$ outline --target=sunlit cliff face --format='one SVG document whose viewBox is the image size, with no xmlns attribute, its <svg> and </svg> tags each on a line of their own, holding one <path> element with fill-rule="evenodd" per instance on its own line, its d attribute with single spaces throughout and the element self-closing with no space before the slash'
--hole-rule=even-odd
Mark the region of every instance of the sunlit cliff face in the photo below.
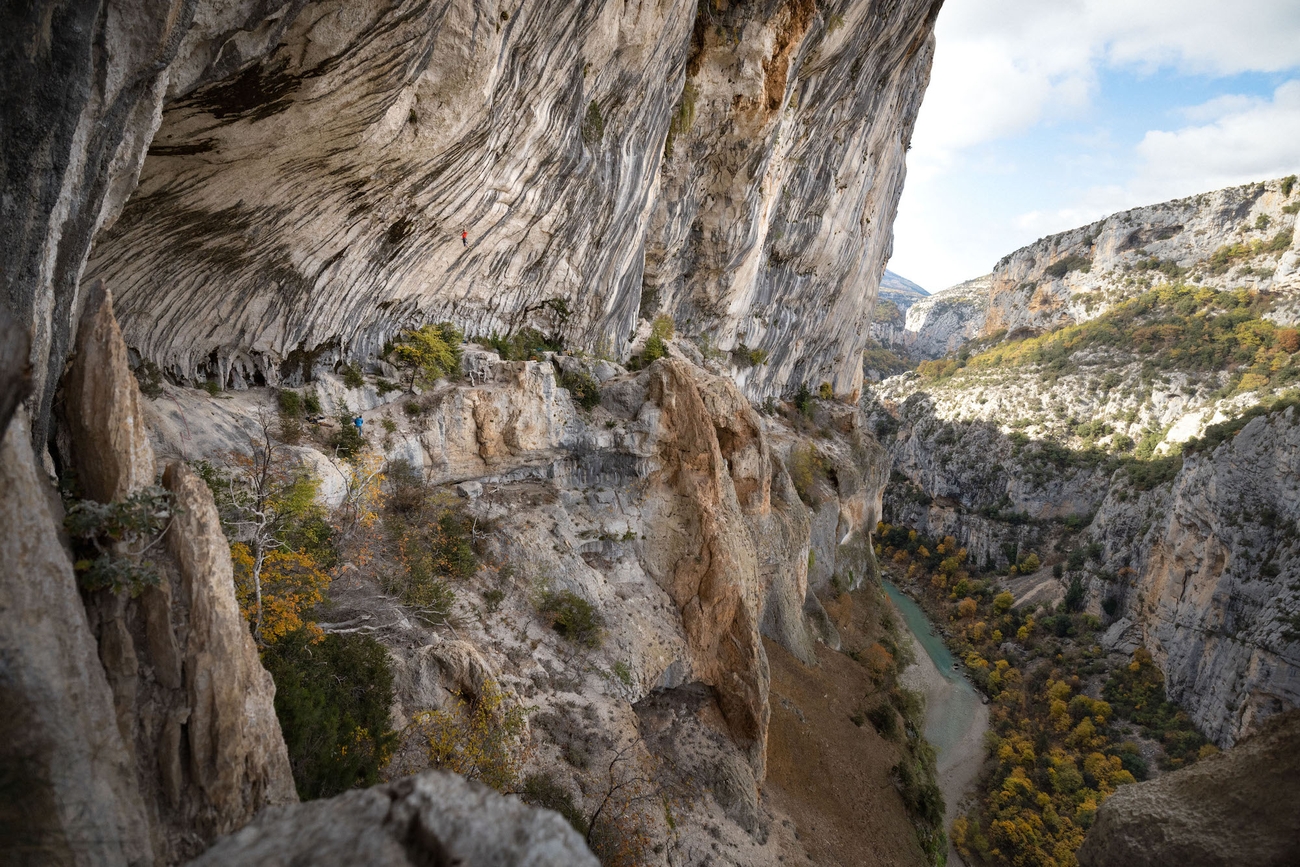
<svg viewBox="0 0 1300 867">
<path fill-rule="evenodd" d="M 109 96 L 44 107 L 71 131 L 53 145 L 70 147 L 66 183 L 28 217 L 27 238 L 69 215 L 81 230 L 59 234 L 57 258 L 15 250 L 24 277 L 9 286 L 17 309 L 38 321 L 38 372 L 46 391 L 67 347 L 68 324 L 83 282 L 100 277 L 114 293 L 129 346 L 179 376 L 275 382 L 301 371 L 301 362 L 371 355 L 396 331 L 422 320 L 451 318 L 472 334 L 539 326 L 573 346 L 623 353 L 640 317 L 665 312 L 718 349 L 763 349 L 769 362 L 737 374 L 753 397 L 807 382 L 850 396 L 860 385 L 860 357 L 904 172 L 904 153 L 929 70 L 936 2 L 843 2 L 822 8 L 804 0 L 740 5 L 704 2 L 491 5 L 408 0 L 390 7 L 339 1 L 265 9 L 198 7 L 166 22 L 133 23 L 113 17 L 93 39 L 107 67 L 72 70 L 68 87 L 102 79 Z M 84 275 L 78 264 L 95 238 Z"/>
</svg>

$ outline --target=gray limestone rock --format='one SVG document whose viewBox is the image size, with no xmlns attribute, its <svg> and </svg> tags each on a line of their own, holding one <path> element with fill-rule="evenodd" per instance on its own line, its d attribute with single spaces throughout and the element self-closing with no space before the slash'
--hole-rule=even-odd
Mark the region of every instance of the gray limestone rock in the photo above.
<svg viewBox="0 0 1300 867">
<path fill-rule="evenodd" d="M 249 867 L 288 867 L 302 863 L 325 867 L 421 867 L 450 864 L 468 867 L 595 867 L 599 864 L 567 821 L 552 811 L 526 806 L 516 799 L 452 774 L 432 771 L 385 785 L 350 791 L 334 798 L 267 810 L 243 829 L 223 839 L 191 863 L 189 867 L 223 867 L 237 863 Z"/>
<path fill-rule="evenodd" d="M 88 290 L 83 314 L 78 328 L 72 365 L 64 381 L 64 399 L 61 412 L 70 430 L 70 442 L 83 495 L 105 503 L 121 499 L 155 482 L 155 459 L 148 435 L 140 390 L 127 362 L 127 351 L 114 316 L 112 298 L 98 280 Z"/>
</svg>

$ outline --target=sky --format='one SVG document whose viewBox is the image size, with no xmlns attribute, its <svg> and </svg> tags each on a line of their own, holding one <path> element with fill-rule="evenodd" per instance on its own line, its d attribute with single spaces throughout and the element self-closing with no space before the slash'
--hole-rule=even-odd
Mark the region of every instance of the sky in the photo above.
<svg viewBox="0 0 1300 867">
<path fill-rule="evenodd" d="M 1300 0 L 946 0 L 936 23 L 936 58 L 908 155 L 908 175 L 900 202 L 890 269 L 933 292 L 989 272 L 1000 257 L 1045 235 L 1075 227 L 1123 209 L 1300 172 Z"/>
</svg>

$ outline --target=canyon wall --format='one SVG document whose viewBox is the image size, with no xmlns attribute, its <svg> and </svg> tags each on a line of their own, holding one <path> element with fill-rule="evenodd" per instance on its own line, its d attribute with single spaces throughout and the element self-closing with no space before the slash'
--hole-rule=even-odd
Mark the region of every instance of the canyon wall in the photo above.
<svg viewBox="0 0 1300 867">
<path fill-rule="evenodd" d="M 1040 331 L 1094 318 L 1114 303 L 1157 283 L 1176 278 L 1218 289 L 1245 287 L 1291 296 L 1300 295 L 1300 238 L 1296 234 L 1296 202 L 1300 202 L 1300 185 L 1292 177 L 1225 189 L 1120 212 L 1085 226 L 1046 237 L 1004 256 L 992 271 L 982 333 Z M 1218 251 L 1234 244 L 1247 248 L 1229 256 Z"/>
<path fill-rule="evenodd" d="M 1167 490 L 1162 486 L 1142 496 L 1118 497 L 1123 487 L 1117 485 L 1098 512 L 1088 536 L 1104 544 L 1106 562 L 1115 582 L 1094 581 L 1093 589 L 1099 598 L 1116 598 L 1120 619 L 1112 635 L 1121 636 L 1130 623 L 1164 670 L 1168 695 L 1187 709 L 1204 733 L 1219 745 L 1230 745 L 1269 716 L 1300 706 L 1300 560 L 1297 555 L 1300 515 L 1300 422 L 1293 407 L 1249 422 L 1237 435 L 1210 453 L 1190 457 Z"/>
<path fill-rule="evenodd" d="M 307 364 L 370 356 L 402 327 L 448 317 L 473 334 L 538 326 L 574 345 L 622 354 L 640 316 L 666 312 L 717 348 L 763 348 L 770 362 L 738 372 L 749 396 L 779 393 L 789 383 L 830 381 L 839 395 L 854 395 L 861 380 L 860 359 L 904 173 L 904 155 L 930 65 L 937 0 L 729 3 L 724 0 L 583 4 L 407 1 L 390 5 L 322 2 L 212 4 L 181 0 L 165 11 L 82 0 L 19 21 L 7 79 L 13 81 L 4 142 L 8 185 L 31 193 L 5 200 L 4 272 L 9 305 L 33 328 L 39 440 L 76 319 L 83 266 L 96 238 L 87 273 L 113 290 L 129 346 L 180 378 L 219 378 L 225 385 L 293 380 Z"/>
<path fill-rule="evenodd" d="M 1004 579 L 1021 604 L 1055 606 L 1076 579 L 1085 589 L 1087 610 L 1106 625 L 1106 650 L 1149 649 L 1164 670 L 1167 691 L 1217 744 L 1230 745 L 1269 716 L 1300 705 L 1300 632 L 1292 622 L 1300 606 L 1290 559 L 1299 518 L 1290 504 L 1297 477 L 1294 409 L 1282 410 L 1295 383 L 1290 330 L 1298 300 L 1296 223 L 1300 182 L 1283 178 L 1126 211 L 1035 243 L 1004 257 L 991 274 L 913 304 L 892 345 L 917 357 L 945 360 L 874 385 L 864 403 L 895 467 L 885 506 L 889 517 L 937 538 L 953 534 L 979 565 L 1003 570 L 1032 550 L 1044 563 L 1035 573 Z M 1178 342 L 1177 337 L 1224 315 L 1238 331 L 1270 335 L 1207 361 L 1202 351 L 1210 339 Z M 1191 439 L 1276 401 L 1280 410 L 1218 435 L 1214 449 L 1192 444 L 1185 460 L 1176 456 Z M 1163 285 L 1166 289 L 1101 320 L 1114 306 Z M 1163 344 L 1144 344 L 1141 336 L 1159 330 L 1174 337 Z M 1088 322 L 1044 341 L 1015 341 Z M 982 339 L 981 345 L 960 353 L 963 337 Z"/>
</svg>

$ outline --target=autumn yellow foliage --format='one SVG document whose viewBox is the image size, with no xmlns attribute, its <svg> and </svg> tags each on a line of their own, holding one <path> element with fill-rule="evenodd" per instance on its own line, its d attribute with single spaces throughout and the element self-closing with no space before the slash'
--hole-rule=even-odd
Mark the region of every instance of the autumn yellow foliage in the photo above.
<svg viewBox="0 0 1300 867">
<path fill-rule="evenodd" d="M 490 679 L 485 681 L 478 696 L 471 703 L 460 697 L 455 708 L 430 711 L 418 715 L 411 724 L 412 730 L 426 747 L 430 767 L 456 772 L 469 780 L 477 780 L 500 791 L 513 791 L 517 786 L 520 769 L 526 757 L 526 709 L 508 700 L 497 683 Z"/>
</svg>

